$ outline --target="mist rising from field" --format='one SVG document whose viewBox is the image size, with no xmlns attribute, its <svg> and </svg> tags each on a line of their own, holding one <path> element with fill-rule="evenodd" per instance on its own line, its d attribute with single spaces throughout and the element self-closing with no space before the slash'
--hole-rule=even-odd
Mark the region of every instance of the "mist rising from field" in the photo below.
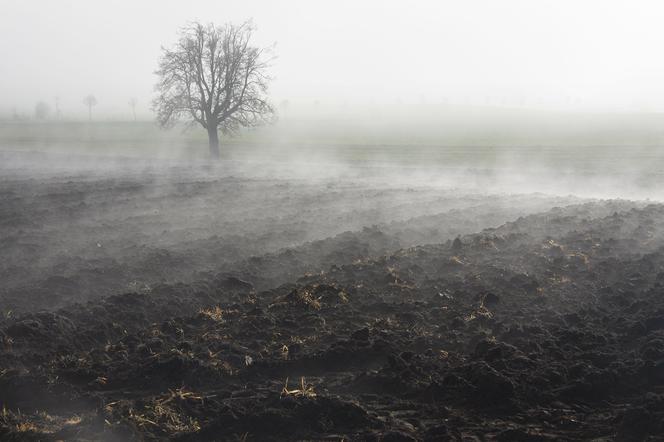
<svg viewBox="0 0 664 442">
<path fill-rule="evenodd" d="M 151 121 L 6 121 L 0 122 L 0 149 L 3 153 L 3 173 L 16 172 L 68 173 L 88 169 L 101 169 L 108 173 L 136 173 L 145 168 L 167 175 L 170 167 L 186 167 L 191 173 L 228 174 L 269 178 L 330 179 L 361 178 L 407 186 L 421 184 L 491 193 L 540 193 L 600 198 L 662 199 L 662 171 L 664 167 L 664 114 L 576 113 L 425 104 L 382 107 L 368 104 L 359 108 L 344 110 L 320 103 L 315 111 L 293 105 L 281 106 L 277 123 L 259 129 L 243 131 L 238 137 L 222 137 L 222 160 L 219 164 L 208 159 L 206 135 L 202 128 L 181 126 L 167 131 L 161 130 Z"/>
<path fill-rule="evenodd" d="M 664 62 L 656 55 L 664 42 L 658 2 L 604 2 L 603 7 L 571 1 L 548 2 L 475 0 L 461 3 L 422 1 L 413 6 L 397 1 L 336 2 L 332 5 L 295 0 L 277 3 L 261 0 L 227 4 L 206 0 L 190 2 L 115 2 L 112 6 L 72 0 L 66 6 L 51 2 L 13 2 L 0 17 L 0 53 L 11 62 L 0 80 L 0 152 L 38 152 L 48 157 L 3 154 L 3 174 L 12 169 L 65 173 L 91 167 L 119 173 L 147 167 L 162 170 L 181 164 L 204 173 L 235 168 L 235 173 L 315 179 L 322 177 L 369 177 L 407 186 L 417 183 L 486 192 L 570 194 L 592 197 L 661 198 L 664 132 Z M 161 47 L 175 43 L 180 28 L 190 21 L 240 22 L 253 17 L 256 27 L 253 43 L 260 47 L 274 47 L 276 58 L 271 60 L 269 97 L 277 112 L 277 124 L 241 133 L 237 138 L 221 137 L 223 165 L 208 164 L 206 132 L 199 127 L 158 131 L 151 108 Z M 87 109 L 82 98 L 94 94 L 98 105 Z"/>
</svg>

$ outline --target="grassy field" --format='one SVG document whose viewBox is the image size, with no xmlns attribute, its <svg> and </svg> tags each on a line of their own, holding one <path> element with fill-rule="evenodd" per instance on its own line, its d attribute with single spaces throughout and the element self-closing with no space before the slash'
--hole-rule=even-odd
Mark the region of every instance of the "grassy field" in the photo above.
<svg viewBox="0 0 664 442">
<path fill-rule="evenodd" d="M 383 116 L 374 118 L 306 117 L 283 119 L 275 125 L 257 130 L 247 131 L 234 138 L 222 137 L 222 155 L 227 159 L 297 160 L 326 162 L 332 160 L 344 163 L 384 163 L 396 165 L 490 168 L 515 166 L 530 168 L 543 167 L 564 170 L 610 173 L 631 170 L 658 173 L 664 171 L 664 116 L 660 114 L 622 115 L 561 114 L 512 112 L 495 114 L 466 111 L 457 113 Z M 75 121 L 45 122 L 0 120 L 0 150 L 27 150 L 84 154 L 203 159 L 207 156 L 206 133 L 200 128 L 178 127 L 165 131 L 148 121 L 129 122 L 99 121 L 87 122 Z"/>
</svg>

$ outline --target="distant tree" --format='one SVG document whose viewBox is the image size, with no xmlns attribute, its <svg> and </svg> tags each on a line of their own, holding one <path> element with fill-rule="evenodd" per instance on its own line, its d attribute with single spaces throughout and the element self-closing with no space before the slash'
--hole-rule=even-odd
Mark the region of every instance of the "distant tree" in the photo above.
<svg viewBox="0 0 664 442">
<path fill-rule="evenodd" d="M 43 101 L 39 101 L 35 106 L 35 118 L 39 120 L 44 120 L 48 118 L 51 110 L 49 105 L 45 102 Z"/>
<path fill-rule="evenodd" d="M 136 113 L 135 111 L 137 103 L 137 99 L 133 97 L 131 99 L 130 97 L 129 103 L 128 103 L 132 110 L 132 113 L 134 121 L 136 121 Z"/>
<path fill-rule="evenodd" d="M 233 134 L 243 127 L 252 127 L 270 121 L 275 113 L 267 99 L 268 77 L 268 49 L 261 49 L 251 45 L 251 37 L 254 29 L 250 21 L 239 25 L 229 24 L 219 26 L 194 23 L 182 29 L 178 43 L 171 49 L 162 48 L 163 52 L 156 73 L 160 79 L 155 88 L 158 94 L 152 104 L 161 127 L 169 127 L 184 118 L 191 124 L 199 124 L 208 131 L 210 155 L 215 158 L 219 158 L 219 146 L 218 129 L 224 134 Z"/>
<path fill-rule="evenodd" d="M 61 97 L 57 96 L 55 98 L 55 117 L 58 121 L 59 120 L 61 116 L 60 102 L 60 98 Z"/>
<path fill-rule="evenodd" d="M 84 98 L 83 103 L 88 107 L 89 117 L 89 121 L 91 121 L 91 117 L 92 107 L 96 106 L 97 104 L 97 100 L 95 96 L 91 94 Z"/>
</svg>

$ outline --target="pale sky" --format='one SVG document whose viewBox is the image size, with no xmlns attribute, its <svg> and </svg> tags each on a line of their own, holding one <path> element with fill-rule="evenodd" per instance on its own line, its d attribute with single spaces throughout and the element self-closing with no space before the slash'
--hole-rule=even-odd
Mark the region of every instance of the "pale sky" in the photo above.
<svg viewBox="0 0 664 442">
<path fill-rule="evenodd" d="M 560 0 L 515 0 L 397 1 L 375 0 L 334 1 L 206 0 L 120 0 L 116 1 L 66 0 L 0 0 L 0 114 L 16 107 L 30 113 L 39 99 L 51 102 L 59 95 L 63 113 L 84 113 L 82 98 L 91 92 L 98 97 L 98 113 L 115 116 L 129 114 L 129 97 L 137 97 L 142 115 L 148 116 L 160 46 L 174 43 L 178 28 L 192 20 L 221 23 L 252 18 L 257 28 L 255 43 L 262 46 L 276 43 L 271 94 L 276 104 L 287 98 L 291 103 L 311 104 L 316 100 L 328 106 L 353 106 L 369 103 L 396 106 L 400 103 L 463 103 L 573 110 L 625 111 L 664 110 L 664 1 Z"/>
</svg>

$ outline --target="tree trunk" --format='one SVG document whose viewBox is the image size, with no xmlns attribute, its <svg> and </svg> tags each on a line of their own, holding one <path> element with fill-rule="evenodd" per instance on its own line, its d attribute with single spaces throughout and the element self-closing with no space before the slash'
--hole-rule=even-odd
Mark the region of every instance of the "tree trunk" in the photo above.
<svg viewBox="0 0 664 442">
<path fill-rule="evenodd" d="M 220 157 L 219 142 L 217 127 L 209 126 L 208 129 L 209 144 L 210 154 L 212 158 L 217 159 Z"/>
</svg>

